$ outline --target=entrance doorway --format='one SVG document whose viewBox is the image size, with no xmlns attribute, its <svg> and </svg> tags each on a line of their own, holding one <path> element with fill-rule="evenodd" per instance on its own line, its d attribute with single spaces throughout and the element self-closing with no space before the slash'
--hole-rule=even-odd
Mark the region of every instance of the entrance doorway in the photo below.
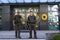
<svg viewBox="0 0 60 40">
<path fill-rule="evenodd" d="M 39 18 L 39 7 L 15 7 L 11 10 L 13 10 L 12 13 L 14 14 L 11 14 L 12 19 L 13 19 L 14 15 L 16 15 L 16 12 L 19 11 L 20 11 L 20 15 L 22 16 L 22 25 L 21 30 L 29 30 L 27 23 L 27 19 L 29 15 L 31 8 L 33 10 L 34 14 L 36 17 L 37 23 L 36 27 L 38 28 L 38 26 L 39 20 L 38 22 Z M 13 25 L 12 24 L 12 26 L 13 26 Z M 14 28 L 13 27 L 13 29 L 14 29 Z M 11 20 L 11 21 L 12 21 L 12 20 Z"/>
</svg>

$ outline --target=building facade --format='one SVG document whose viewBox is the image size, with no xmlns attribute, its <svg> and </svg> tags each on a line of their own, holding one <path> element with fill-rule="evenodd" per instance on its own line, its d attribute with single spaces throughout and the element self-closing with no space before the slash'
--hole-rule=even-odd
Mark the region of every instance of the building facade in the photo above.
<svg viewBox="0 0 60 40">
<path fill-rule="evenodd" d="M 60 29 L 59 24 L 60 26 L 60 0 L 49 0 L 51 1 L 47 0 L 43 1 L 45 0 L 28 0 L 30 1 L 26 0 L 20 0 L 22 1 L 16 0 L 4 0 L 6 1 L 0 0 L 0 29 L 3 30 L 14 30 L 13 23 L 12 25 L 14 15 L 15 15 L 17 11 L 20 11 L 21 13 L 22 18 L 23 17 L 22 21 L 22 25 L 21 30 L 29 30 L 28 26 L 26 22 L 27 22 L 27 18 L 29 14 L 29 11 L 32 9 L 34 13 L 34 14 L 36 17 L 37 24 L 36 25 L 36 29 L 39 30 L 59 30 Z M 46 15 L 43 15 L 44 14 Z M 45 19 L 46 19 L 46 20 L 45 21 Z"/>
</svg>

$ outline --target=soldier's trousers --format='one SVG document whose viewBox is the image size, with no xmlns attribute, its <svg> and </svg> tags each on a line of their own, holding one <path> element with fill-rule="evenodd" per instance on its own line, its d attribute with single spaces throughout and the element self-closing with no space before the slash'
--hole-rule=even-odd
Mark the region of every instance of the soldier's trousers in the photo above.
<svg viewBox="0 0 60 40">
<path fill-rule="evenodd" d="M 34 38 L 38 38 L 36 36 L 36 29 L 35 24 L 29 24 L 30 34 L 30 38 L 32 38 L 32 28 L 34 32 Z"/>
<path fill-rule="evenodd" d="M 20 29 L 21 25 L 20 24 L 16 24 L 15 31 L 15 36 L 16 38 L 20 38 Z"/>
</svg>

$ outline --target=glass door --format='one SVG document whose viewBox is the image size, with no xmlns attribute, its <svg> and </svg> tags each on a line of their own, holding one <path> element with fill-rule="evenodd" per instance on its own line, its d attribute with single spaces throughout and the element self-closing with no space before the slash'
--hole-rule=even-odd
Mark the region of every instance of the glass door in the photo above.
<svg viewBox="0 0 60 40">
<path fill-rule="evenodd" d="M 48 8 L 48 18 L 49 26 L 49 30 L 58 30 L 59 29 L 59 25 L 58 14 L 58 5 L 49 5 Z"/>
<path fill-rule="evenodd" d="M 32 9 L 34 13 L 35 17 L 36 15 L 37 25 L 39 21 L 37 20 L 39 19 L 38 12 L 38 7 L 25 7 L 27 8 L 21 7 L 23 8 L 14 8 L 15 12 L 15 14 L 16 16 L 16 12 L 19 11 L 20 11 L 20 15 L 22 16 L 22 28 L 20 29 L 25 30 L 29 30 L 29 29 L 26 22 L 27 22 L 27 19 L 30 14 L 30 10 Z"/>
</svg>

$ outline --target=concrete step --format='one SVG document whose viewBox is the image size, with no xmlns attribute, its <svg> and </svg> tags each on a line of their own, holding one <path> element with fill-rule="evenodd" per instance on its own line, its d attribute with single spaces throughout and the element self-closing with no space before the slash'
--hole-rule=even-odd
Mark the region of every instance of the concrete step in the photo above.
<svg viewBox="0 0 60 40">
<path fill-rule="evenodd" d="M 1 40 L 47 40 L 45 39 L 0 39 Z"/>
<path fill-rule="evenodd" d="M 1 30 L 0 34 L 0 38 L 15 38 L 15 31 L 4 31 L 2 32 Z M 45 39 L 46 38 L 46 34 L 44 33 L 42 33 L 37 31 L 37 37 L 38 39 L 42 38 L 40 39 Z M 21 32 L 20 34 L 21 38 L 27 38 L 28 39 L 30 37 L 29 32 Z M 32 30 L 32 38 L 34 38 L 34 32 Z"/>
<path fill-rule="evenodd" d="M 8 38 L 12 39 L 10 38 L 14 39 L 13 38 L 15 39 L 15 31 L 0 31 L 0 39 L 3 38 L 10 39 Z M 37 38 L 40 39 L 46 39 L 46 33 L 59 33 L 60 31 L 36 31 L 37 33 Z M 29 32 L 21 32 L 20 34 L 21 38 L 22 38 L 25 39 L 23 38 L 28 39 L 30 35 L 29 36 Z M 34 32 L 32 30 L 32 38 L 34 38 Z"/>
</svg>

